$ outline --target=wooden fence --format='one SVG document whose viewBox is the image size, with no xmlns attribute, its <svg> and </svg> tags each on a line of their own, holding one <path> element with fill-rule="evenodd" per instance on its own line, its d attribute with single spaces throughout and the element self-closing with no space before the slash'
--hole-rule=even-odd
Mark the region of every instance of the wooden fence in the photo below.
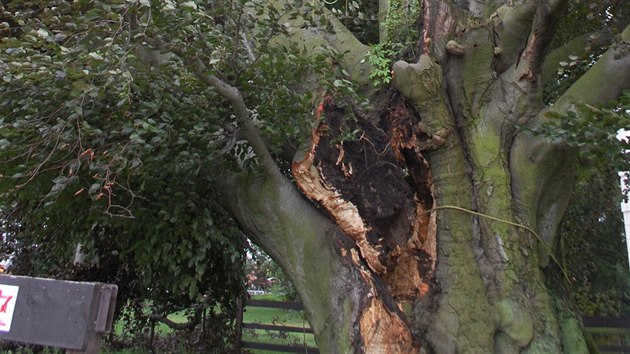
<svg viewBox="0 0 630 354">
<path fill-rule="evenodd" d="M 610 329 L 619 330 L 622 334 L 625 330 L 626 334 L 630 328 L 630 317 L 583 317 L 583 323 L 587 330 L 600 329 Z M 630 345 L 624 337 L 620 342 L 622 342 L 626 344 L 612 345 L 598 345 L 598 348 L 601 353 L 630 353 Z"/>
<path fill-rule="evenodd" d="M 238 320 L 239 328 L 239 338 L 242 338 L 242 329 L 273 331 L 289 333 L 314 333 L 310 327 L 298 327 L 270 324 L 248 323 L 243 323 L 243 312 L 244 306 L 239 304 L 239 316 Z M 258 349 L 289 353 L 319 353 L 318 349 L 313 347 L 309 347 L 304 343 L 300 345 L 275 344 L 254 342 L 250 341 L 241 341 L 241 349 Z M 583 317 L 584 326 L 588 329 L 605 329 L 630 330 L 630 317 Z M 276 308 L 290 310 L 297 310 L 302 311 L 304 306 L 299 302 L 274 301 L 264 300 L 250 300 L 246 302 L 245 306 L 250 307 Z M 624 344 L 622 345 L 598 345 L 598 349 L 603 353 L 626 353 L 630 354 L 630 344 Z"/>
<path fill-rule="evenodd" d="M 257 300 L 247 299 L 245 306 L 240 302 L 237 321 L 238 327 L 238 338 L 242 338 L 242 330 L 245 329 L 271 331 L 287 333 L 308 333 L 312 334 L 313 330 L 309 326 L 305 327 L 301 327 L 269 324 L 249 323 L 243 322 L 243 311 L 245 307 L 280 308 L 279 309 L 303 311 L 303 305 L 299 302 Z M 240 340 L 240 349 L 255 349 L 270 350 L 278 352 L 291 353 L 305 353 L 312 354 L 319 353 L 318 349 L 314 347 L 310 347 L 305 343 L 301 344 L 278 344 L 264 343 L 249 341 L 244 341 Z"/>
</svg>

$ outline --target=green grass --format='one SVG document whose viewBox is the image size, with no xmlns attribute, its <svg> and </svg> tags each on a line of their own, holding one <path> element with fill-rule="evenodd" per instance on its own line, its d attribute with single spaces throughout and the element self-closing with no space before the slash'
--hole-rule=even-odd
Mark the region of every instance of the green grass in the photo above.
<svg viewBox="0 0 630 354">
<path fill-rule="evenodd" d="M 600 334 L 611 335 L 615 334 L 620 335 L 625 335 L 630 336 L 630 329 L 620 328 L 595 327 L 589 327 L 584 330 L 586 331 L 593 334 Z"/>
<path fill-rule="evenodd" d="M 280 295 L 269 293 L 268 294 L 260 295 L 254 295 L 250 298 L 257 300 L 261 300 L 280 301 L 285 301 L 285 299 Z"/>
<path fill-rule="evenodd" d="M 304 317 L 303 311 L 268 308 L 252 307 L 246 307 L 243 318 L 244 323 L 252 323 L 281 325 L 308 328 L 309 324 Z M 286 344 L 300 345 L 304 343 L 308 346 L 315 347 L 315 343 L 313 334 L 305 333 L 289 333 L 266 330 L 260 330 L 244 329 L 242 337 L 244 341 L 263 343 Z M 249 349 L 253 353 L 261 354 L 276 353 L 272 351 L 256 350 Z"/>
<path fill-rule="evenodd" d="M 298 327 L 309 327 L 308 321 L 305 319 L 303 311 L 255 307 L 246 307 L 243 316 L 243 323 L 271 324 Z M 304 343 L 310 347 L 316 347 L 313 334 L 303 333 L 287 333 L 275 331 L 243 329 L 242 340 L 251 342 L 300 345 Z M 169 319 L 176 322 L 187 322 L 188 319 L 184 311 L 168 315 Z M 112 352 L 104 352 L 112 354 L 143 354 L 149 352 L 138 349 L 127 349 L 127 350 Z M 174 332 L 169 327 L 159 322 L 156 326 L 156 334 L 166 334 Z M 262 295 L 252 297 L 257 300 L 265 300 L 282 301 L 282 298 L 276 295 Z M 118 334 L 122 334 L 126 323 L 119 321 L 115 324 L 114 331 Z M 273 351 L 247 349 L 252 353 L 259 354 L 267 354 L 278 353 Z"/>
<path fill-rule="evenodd" d="M 270 308 L 250 307 L 246 307 L 243 317 L 244 322 L 266 324 L 278 324 L 296 326 L 308 325 L 308 323 L 305 319 L 302 311 L 289 310 Z"/>
<path fill-rule="evenodd" d="M 243 317 L 243 323 L 269 324 L 289 326 L 305 328 L 309 327 L 308 321 L 305 319 L 303 311 L 270 308 L 254 307 L 246 307 Z M 300 345 L 306 343 L 306 346 L 315 347 L 315 343 L 313 334 L 303 333 L 283 333 L 275 331 L 244 329 L 242 336 L 243 341 L 264 343 Z M 253 299 L 262 300 L 283 301 L 279 296 L 270 294 L 254 296 Z M 260 354 L 265 354 L 278 353 L 273 351 L 248 349 L 251 353 Z"/>
</svg>

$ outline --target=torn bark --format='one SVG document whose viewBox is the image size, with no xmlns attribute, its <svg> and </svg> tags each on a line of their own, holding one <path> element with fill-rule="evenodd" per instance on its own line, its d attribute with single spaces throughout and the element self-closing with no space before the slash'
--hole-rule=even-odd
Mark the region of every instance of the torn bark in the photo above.
<svg viewBox="0 0 630 354">
<path fill-rule="evenodd" d="M 354 240 L 360 259 L 357 264 L 366 264 L 373 276 L 379 276 L 401 307 L 404 302 L 422 298 L 430 291 L 436 259 L 436 238 L 435 215 L 427 212 L 435 206 L 432 196 L 432 180 L 427 163 L 422 154 L 430 145 L 428 135 L 418 128 L 417 118 L 399 95 L 393 95 L 389 100 L 388 108 L 377 116 L 370 117 L 355 108 L 354 119 L 346 119 L 342 110 L 328 97 L 324 100 L 322 121 L 312 133 L 311 147 L 300 161 L 294 161 L 292 170 L 297 184 L 306 196 L 318 202 L 348 236 Z M 335 142 L 342 132 L 359 128 L 361 132 L 356 140 Z"/>
</svg>

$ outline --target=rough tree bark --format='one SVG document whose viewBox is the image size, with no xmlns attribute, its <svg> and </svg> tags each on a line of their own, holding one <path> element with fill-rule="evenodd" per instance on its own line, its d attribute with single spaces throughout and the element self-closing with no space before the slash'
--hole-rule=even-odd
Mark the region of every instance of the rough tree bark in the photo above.
<svg viewBox="0 0 630 354">
<path fill-rule="evenodd" d="M 566 1 L 449 1 L 423 0 L 422 7 L 420 58 L 416 63 L 398 62 L 393 66 L 393 86 L 372 94 L 373 111 L 338 107 L 333 96 L 325 96 L 314 118 L 320 120 L 307 147 L 294 157 L 291 182 L 278 170 L 251 123 L 239 93 L 210 77 L 203 79 L 210 85 L 226 89 L 220 92 L 230 100 L 263 166 L 256 175 L 239 175 L 223 180 L 227 203 L 245 231 L 281 265 L 299 292 L 322 353 L 559 353 L 587 352 L 580 321 L 567 299 L 568 287 L 550 251 L 558 225 L 569 200 L 575 154 L 557 142 L 549 142 L 518 127 L 538 127 L 548 110 L 566 112 L 576 100 L 596 105 L 607 103 L 630 85 L 630 28 L 624 31 L 621 39 L 578 81 L 551 107 L 543 106 L 541 71 L 555 27 L 565 8 Z M 349 51 L 341 65 L 361 84 L 368 83 L 369 68 L 359 62 L 367 49 L 336 21 L 333 34 L 313 29 L 295 30 L 293 39 L 312 44 L 323 43 Z M 360 129 L 361 135 L 352 142 L 338 139 L 347 129 Z M 553 283 L 545 282 L 544 269 L 548 269 Z"/>
</svg>

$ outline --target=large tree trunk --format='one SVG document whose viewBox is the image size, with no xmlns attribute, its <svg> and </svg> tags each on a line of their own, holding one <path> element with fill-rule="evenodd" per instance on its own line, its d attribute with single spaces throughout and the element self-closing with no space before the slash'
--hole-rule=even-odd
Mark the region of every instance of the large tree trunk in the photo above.
<svg viewBox="0 0 630 354">
<path fill-rule="evenodd" d="M 564 1 L 527 1 L 514 5 L 471 5 L 438 1 L 423 1 L 422 55 L 417 63 L 398 62 L 393 67 L 393 87 L 379 91 L 372 98 L 375 108 L 369 111 L 338 106 L 332 96 L 325 97 L 316 113 L 320 126 L 312 132 L 310 145 L 293 160 L 291 182 L 264 158 L 260 174 L 224 180 L 230 208 L 248 234 L 282 266 L 298 290 L 323 353 L 518 353 L 579 353 L 587 351 L 579 318 L 567 299 L 570 287 L 553 255 L 554 236 L 570 196 L 574 159 L 572 151 L 522 130 L 519 126 L 537 127 L 545 118 L 540 73 L 551 34 L 564 6 Z M 613 48 L 552 107 L 560 113 L 571 108 L 572 99 L 599 105 L 616 96 L 629 84 L 630 62 L 630 55 L 621 48 Z M 364 46 L 350 41 L 340 29 L 334 34 L 295 34 L 351 49 L 344 65 L 353 75 L 366 74 L 359 63 Z M 617 80 L 596 96 L 588 88 L 607 81 L 616 69 Z M 339 137 L 356 130 L 355 140 L 343 141 Z M 622 35 L 629 41 L 630 29 Z"/>
</svg>

